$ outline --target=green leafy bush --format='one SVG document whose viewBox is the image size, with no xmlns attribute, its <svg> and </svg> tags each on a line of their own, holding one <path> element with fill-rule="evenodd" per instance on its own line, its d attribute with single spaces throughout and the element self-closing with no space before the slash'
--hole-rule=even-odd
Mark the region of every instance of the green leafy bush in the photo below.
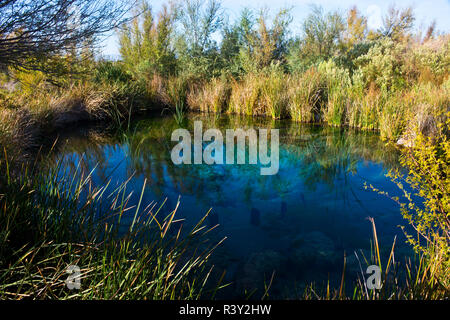
<svg viewBox="0 0 450 320">
<path fill-rule="evenodd" d="M 129 75 L 119 63 L 115 63 L 108 61 L 104 61 L 99 63 L 96 67 L 93 77 L 95 82 L 99 83 L 106 82 L 119 82 L 124 83 L 128 82 L 132 80 L 131 76 Z"/>
</svg>

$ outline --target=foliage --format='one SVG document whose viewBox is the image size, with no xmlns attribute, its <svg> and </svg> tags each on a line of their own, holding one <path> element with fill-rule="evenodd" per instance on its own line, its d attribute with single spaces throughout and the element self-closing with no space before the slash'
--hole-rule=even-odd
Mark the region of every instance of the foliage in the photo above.
<svg viewBox="0 0 450 320">
<path fill-rule="evenodd" d="M 121 64 L 108 61 L 103 61 L 98 64 L 93 76 L 95 82 L 99 83 L 106 82 L 119 82 L 124 83 L 128 82 L 132 80 L 130 75 L 126 72 Z"/>
<path fill-rule="evenodd" d="M 305 122 L 316 122 L 320 117 L 322 108 L 325 100 L 326 84 L 323 76 L 316 68 L 312 68 L 302 74 L 295 74 L 290 77 L 288 84 L 290 101 L 289 102 L 289 110 L 290 116 L 294 121 Z"/>
<path fill-rule="evenodd" d="M 204 295 L 213 296 L 213 292 L 208 292 L 205 287 L 210 273 L 205 264 L 214 246 L 200 246 L 198 242 L 208 230 L 203 227 L 204 218 L 188 232 L 181 232 L 174 223 L 179 204 L 166 216 L 162 213 L 163 204 L 152 204 L 144 209 L 141 196 L 137 207 L 127 207 L 128 197 L 126 183 L 111 190 L 108 181 L 97 187 L 92 186 L 92 173 L 84 173 L 80 163 L 76 169 L 62 168 L 60 161 L 52 168 L 45 170 L 29 167 L 24 167 L 13 175 L 9 169 L 7 160 L 2 158 L 1 166 L 0 225 L 0 298 L 5 299 L 129 299 L 142 298 L 162 300 L 171 299 L 195 299 Z M 81 274 L 81 290 L 71 291 L 66 288 L 67 268 L 71 265 L 79 266 Z M 126 232 L 120 231 L 120 220 L 130 214 L 134 216 L 133 223 Z M 104 212 L 101 207 L 109 209 Z"/>
<path fill-rule="evenodd" d="M 264 104 L 267 111 L 265 113 L 270 115 L 274 119 L 280 119 L 285 117 L 287 113 L 288 98 L 287 91 L 286 79 L 281 69 L 279 64 L 273 64 L 268 71 L 263 84 L 261 93 Z"/>
<path fill-rule="evenodd" d="M 406 150 L 401 158 L 401 163 L 409 170 L 407 178 L 401 176 L 396 173 L 392 173 L 393 178 L 398 182 L 402 177 L 414 192 L 412 193 L 407 191 L 403 188 L 405 198 L 408 202 L 402 205 L 402 212 L 404 216 L 414 227 L 422 240 L 426 240 L 426 244 L 422 244 L 413 236 L 408 238 L 417 250 L 426 251 L 429 257 L 432 253 L 429 246 L 434 245 L 447 254 L 446 258 L 447 268 L 449 262 L 450 224 L 450 180 L 449 176 L 450 172 L 450 143 L 445 135 L 441 135 L 440 141 L 433 143 L 431 139 L 419 134 L 417 138 L 415 149 Z M 423 207 L 417 206 L 413 200 L 414 195 L 423 199 Z M 447 126 L 450 121 L 447 119 Z"/>
<path fill-rule="evenodd" d="M 348 89 L 351 85 L 351 81 L 348 70 L 338 67 L 331 59 L 327 62 L 324 62 L 319 65 L 319 71 L 325 75 L 328 95 L 328 104 L 324 111 L 323 117 L 326 122 L 332 125 L 339 126 L 346 124 L 346 114 L 345 112 L 348 101 Z"/>
<path fill-rule="evenodd" d="M 415 147 L 402 150 L 401 163 L 407 171 L 407 175 L 399 170 L 391 170 L 388 175 L 397 185 L 402 193 L 402 197 L 393 197 L 392 199 L 399 203 L 403 216 L 413 228 L 415 234 L 410 233 L 404 228 L 408 241 L 422 258 L 421 262 L 425 267 L 423 278 L 427 281 L 425 285 L 431 295 L 448 294 L 450 287 L 450 280 L 448 271 L 450 267 L 450 178 L 450 144 L 448 138 L 448 126 L 450 122 L 450 113 L 447 113 L 446 128 L 442 127 L 436 142 L 418 132 L 415 142 Z M 371 186 L 374 190 L 384 194 L 388 194 L 378 190 Z"/>
<path fill-rule="evenodd" d="M 389 38 L 383 38 L 378 41 L 368 50 L 367 54 L 361 56 L 356 59 L 356 65 L 360 68 L 364 78 L 366 87 L 373 82 L 381 89 L 386 91 L 404 88 L 405 82 L 402 71 L 402 59 L 405 48 L 402 44 L 398 44 Z"/>
<path fill-rule="evenodd" d="M 176 62 L 175 53 L 170 40 L 173 33 L 175 14 L 173 10 L 164 6 L 159 14 L 157 22 L 154 18 L 152 11 L 147 1 L 142 0 L 140 4 L 140 10 L 141 14 L 136 16 L 131 22 L 123 25 L 120 34 L 120 52 L 126 67 L 136 76 L 142 76 L 148 79 L 154 74 L 164 75 L 166 76 L 174 74 L 176 69 Z"/>
<path fill-rule="evenodd" d="M 199 110 L 203 112 L 213 112 L 219 114 L 223 112 L 227 111 L 228 106 L 231 93 L 231 87 L 227 80 L 223 78 L 215 78 L 210 81 L 196 90 L 191 90 L 188 95 L 188 104 L 191 108 L 195 110 Z"/>
<path fill-rule="evenodd" d="M 398 9 L 393 5 L 388 9 L 388 13 L 383 17 L 383 26 L 379 32 L 384 37 L 388 37 L 396 41 L 401 41 L 407 36 L 407 32 L 411 30 L 415 19 L 412 8 L 408 7 L 404 9 Z"/>
<path fill-rule="evenodd" d="M 241 66 L 245 73 L 256 72 L 275 64 L 284 63 L 284 57 L 287 51 L 287 40 L 288 27 L 292 20 L 289 9 L 281 9 L 277 14 L 274 19 L 270 28 L 269 26 L 267 13 L 263 9 L 259 14 L 259 16 L 255 24 L 257 29 L 248 33 L 247 36 L 248 45 L 240 50 L 239 54 L 239 58 L 241 61 Z"/>
<path fill-rule="evenodd" d="M 179 62 L 180 72 L 189 78 L 194 76 L 198 79 L 208 79 L 212 76 L 217 76 L 219 64 L 217 43 L 213 39 L 213 35 L 219 30 L 222 25 L 221 3 L 215 0 L 209 0 L 205 2 L 198 0 L 185 0 L 180 2 L 176 9 L 178 26 L 179 31 L 176 36 L 175 47 Z"/>
<path fill-rule="evenodd" d="M 69 52 L 76 56 L 80 56 L 87 42 L 96 43 L 101 35 L 113 30 L 127 19 L 123 18 L 129 9 L 129 4 L 122 1 L 101 0 L 101 4 L 88 0 L 69 0 L 63 1 L 41 0 L 32 1 L 22 0 L 3 1 L 0 5 L 0 70 L 6 70 L 10 68 L 17 70 L 38 70 L 47 73 L 59 73 L 63 71 L 51 61 L 54 57 L 60 57 Z"/>
<path fill-rule="evenodd" d="M 302 66 L 293 65 L 291 68 L 301 70 L 306 68 L 315 63 L 331 58 L 339 48 L 342 40 L 342 34 L 345 28 L 344 20 L 340 13 L 336 12 L 329 12 L 325 13 L 321 7 L 316 6 L 312 6 L 312 13 L 310 13 L 304 22 L 302 27 L 303 35 L 302 39 L 298 41 L 296 46 L 292 49 L 291 54 L 297 56 L 297 58 L 291 58 L 291 64 L 301 64 Z"/>
<path fill-rule="evenodd" d="M 404 68 L 405 75 L 409 82 L 432 82 L 436 84 L 441 84 L 448 76 L 448 71 L 450 67 L 450 38 L 447 36 L 443 36 L 432 39 L 429 39 L 421 45 L 416 45 L 411 48 L 411 50 L 405 59 Z"/>
<path fill-rule="evenodd" d="M 356 6 L 354 6 L 348 11 L 347 18 L 347 25 L 346 25 L 343 37 L 342 42 L 343 49 L 349 50 L 358 44 L 366 40 L 368 31 L 367 22 L 367 18 L 361 15 Z"/>
</svg>

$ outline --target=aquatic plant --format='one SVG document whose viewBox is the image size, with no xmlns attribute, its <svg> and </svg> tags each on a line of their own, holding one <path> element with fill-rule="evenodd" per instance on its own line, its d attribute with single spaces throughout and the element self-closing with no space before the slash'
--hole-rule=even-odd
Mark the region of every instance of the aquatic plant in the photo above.
<svg viewBox="0 0 450 320">
<path fill-rule="evenodd" d="M 300 122 L 313 122 L 318 120 L 320 115 L 322 106 L 324 103 L 324 95 L 326 88 L 322 76 L 315 68 L 311 68 L 303 74 L 295 74 L 290 77 L 287 84 L 289 97 L 289 114 L 292 120 Z"/>
<path fill-rule="evenodd" d="M 280 119 L 285 117 L 287 113 L 288 98 L 287 91 L 287 79 L 284 75 L 282 70 L 279 65 L 271 65 L 269 69 L 267 70 L 267 74 L 263 81 L 262 90 L 262 100 L 265 107 L 265 114 L 266 114 L 272 117 L 272 119 Z"/>
<path fill-rule="evenodd" d="M 218 114 L 226 112 L 228 107 L 231 93 L 231 87 L 227 80 L 222 78 L 214 78 L 205 84 L 199 86 L 199 88 L 191 88 L 188 95 L 188 104 L 189 108 L 194 110 L 198 110 L 202 112 L 212 112 Z"/>
<path fill-rule="evenodd" d="M 395 254 L 397 239 L 394 237 L 391 249 L 387 253 L 385 262 L 382 257 L 374 218 L 369 218 L 372 228 L 373 235 L 370 250 L 368 254 L 361 250 L 350 255 L 344 254 L 341 280 L 339 288 L 332 288 L 329 281 L 325 287 L 317 287 L 314 283 L 307 286 L 301 298 L 307 300 L 435 300 L 448 299 L 449 294 L 447 269 L 442 269 L 444 260 L 441 255 L 435 256 L 436 261 L 430 261 L 426 254 L 418 253 L 413 259 L 409 258 L 404 262 L 396 260 Z M 358 277 L 351 288 L 346 288 L 347 269 L 351 267 L 349 263 L 351 258 L 353 266 L 359 269 Z M 374 280 L 368 278 L 367 270 L 369 266 L 378 269 L 379 282 L 376 284 L 377 288 L 369 287 L 368 283 Z M 440 280 L 447 281 L 441 284 Z"/>
<path fill-rule="evenodd" d="M 127 192 L 127 182 L 113 188 L 108 182 L 96 187 L 92 183 L 92 172 L 84 173 L 80 165 L 73 171 L 62 166 L 61 161 L 47 170 L 26 166 L 19 174 L 10 172 L 7 160 L 2 158 L 1 164 L 0 226 L 0 298 L 5 299 L 44 298 L 73 299 L 131 299 L 136 298 L 159 299 L 194 299 L 205 295 L 213 298 L 215 291 L 207 291 L 206 286 L 211 270 L 206 268 L 206 262 L 215 245 L 202 245 L 197 241 L 210 230 L 202 225 L 208 214 L 189 231 L 185 232 L 175 226 L 178 221 L 176 215 L 180 202 L 166 216 L 161 210 L 164 204 L 151 203 L 145 206 L 141 198 L 147 182 L 144 182 L 137 206 L 127 206 L 131 196 Z M 76 265 L 81 273 L 79 290 L 69 290 L 66 285 L 68 266 Z M 122 227 L 121 220 L 130 214 L 133 222 L 125 231 Z"/>
</svg>

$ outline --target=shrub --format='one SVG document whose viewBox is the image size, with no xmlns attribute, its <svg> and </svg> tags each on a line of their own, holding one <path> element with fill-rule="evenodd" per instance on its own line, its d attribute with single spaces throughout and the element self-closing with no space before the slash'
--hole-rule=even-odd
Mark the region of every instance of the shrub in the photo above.
<svg viewBox="0 0 450 320">
<path fill-rule="evenodd" d="M 356 66 L 360 68 L 364 78 L 365 86 L 368 87 L 373 82 L 381 89 L 384 91 L 389 91 L 395 89 L 401 89 L 405 87 L 405 80 L 402 68 L 405 48 L 403 44 L 394 42 L 391 38 L 383 38 L 380 40 L 376 41 L 366 54 L 357 58 L 355 62 Z"/>
<path fill-rule="evenodd" d="M 400 162 L 408 171 L 406 176 L 398 170 L 389 171 L 389 175 L 402 192 L 402 198 L 394 198 L 401 206 L 402 215 L 414 229 L 416 234 L 412 235 L 405 231 L 408 239 L 418 253 L 424 256 L 425 271 L 423 277 L 426 281 L 424 285 L 430 297 L 448 294 L 450 287 L 450 275 L 448 271 L 450 267 L 450 166 L 450 142 L 443 126 L 450 126 L 450 112 L 447 112 L 447 122 L 441 126 L 437 139 L 434 141 L 418 132 L 414 148 L 403 149 Z M 417 199 L 421 199 L 422 204 L 418 204 Z M 405 182 L 408 187 L 404 187 Z"/>
<path fill-rule="evenodd" d="M 98 64 L 94 72 L 94 80 L 96 83 L 113 82 L 117 82 L 124 83 L 128 82 L 132 80 L 130 75 L 125 72 L 123 67 L 119 64 L 108 61 L 104 61 L 99 63 Z"/>
<path fill-rule="evenodd" d="M 403 68 L 403 71 L 406 75 L 410 83 L 421 83 L 430 82 L 436 85 L 442 84 L 448 76 L 448 72 L 450 65 L 450 37 L 447 35 L 443 35 L 432 39 L 428 39 L 425 43 L 412 45 L 405 55 L 405 60 Z"/>
</svg>

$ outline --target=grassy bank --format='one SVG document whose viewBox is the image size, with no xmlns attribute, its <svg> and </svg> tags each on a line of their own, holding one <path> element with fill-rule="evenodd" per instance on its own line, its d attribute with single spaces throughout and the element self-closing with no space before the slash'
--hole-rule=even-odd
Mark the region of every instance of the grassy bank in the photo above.
<svg viewBox="0 0 450 320">
<path fill-rule="evenodd" d="M 204 289 L 210 272 L 205 266 L 214 244 L 205 245 L 203 236 L 211 230 L 203 227 L 203 219 L 191 230 L 185 231 L 175 225 L 179 202 L 166 217 L 160 211 L 164 204 L 157 203 L 128 205 L 129 195 L 126 182 L 114 189 L 106 183 L 97 189 L 92 187 L 90 174 L 80 172 L 80 166 L 74 171 L 59 165 L 48 170 L 23 169 L 13 175 L 6 161 L 1 161 L 1 168 L 0 217 L 1 224 L 0 255 L 0 299 L 158 299 L 194 299 L 202 297 L 213 298 L 215 292 Z M 81 289 L 70 291 L 66 286 L 68 265 L 76 265 L 81 273 Z M 126 215 L 134 217 L 132 225 L 123 230 L 120 222 Z"/>
<path fill-rule="evenodd" d="M 331 60 L 311 67 L 304 72 L 285 73 L 279 65 L 273 65 L 256 73 L 249 73 L 240 78 L 225 76 L 200 81 L 183 75 L 166 78 L 154 75 L 149 79 L 135 79 L 128 75 L 121 64 L 105 62 L 96 64 L 97 74 L 94 78 L 78 80 L 59 88 L 42 81 L 31 87 L 12 92 L 4 92 L 1 96 L 1 136 L 29 146 L 38 145 L 40 136 L 76 123 L 90 121 L 106 121 L 119 127 L 133 116 L 154 111 L 166 111 L 181 119 L 186 111 L 238 114 L 253 116 L 266 116 L 275 119 L 289 118 L 294 121 L 351 127 L 363 130 L 377 130 L 382 139 L 410 144 L 414 138 L 416 129 L 430 137 L 435 136 L 440 124 L 445 124 L 446 111 L 450 109 L 450 80 L 420 82 L 414 82 L 400 89 L 381 89 L 372 82 L 362 83 L 364 75 L 358 72 L 349 77 L 348 70 L 340 67 Z"/>
<path fill-rule="evenodd" d="M 379 131 L 381 138 L 411 145 L 416 129 L 428 136 L 435 135 L 440 124 L 446 125 L 446 116 L 450 106 L 450 35 L 436 32 L 434 25 L 425 30 L 413 30 L 415 17 L 411 8 L 399 9 L 392 8 L 385 15 L 385 25 L 379 30 L 369 30 L 366 19 L 355 6 L 344 13 L 326 11 L 315 6 L 302 24 L 300 35 L 291 35 L 289 27 L 292 20 L 289 9 L 282 9 L 272 16 L 268 12 L 245 9 L 235 21 L 226 23 L 220 17 L 220 2 L 214 1 L 196 5 L 191 1 L 176 3 L 172 6 L 165 6 L 156 16 L 149 4 L 143 0 L 138 7 L 136 17 L 123 25 L 118 32 L 121 58 L 114 62 L 96 59 L 94 49 L 87 44 L 77 52 L 63 53 L 51 57 L 42 67 L 32 71 L 11 65 L 3 71 L 0 80 L 0 135 L 24 142 L 39 134 L 82 121 L 103 120 L 119 125 L 133 115 L 154 110 L 168 110 L 180 120 L 187 110 L 265 116 L 275 119 L 288 118 L 296 121 Z M 220 44 L 212 39 L 215 32 L 222 33 L 223 38 Z M 42 72 L 49 64 L 60 72 Z"/>
</svg>

